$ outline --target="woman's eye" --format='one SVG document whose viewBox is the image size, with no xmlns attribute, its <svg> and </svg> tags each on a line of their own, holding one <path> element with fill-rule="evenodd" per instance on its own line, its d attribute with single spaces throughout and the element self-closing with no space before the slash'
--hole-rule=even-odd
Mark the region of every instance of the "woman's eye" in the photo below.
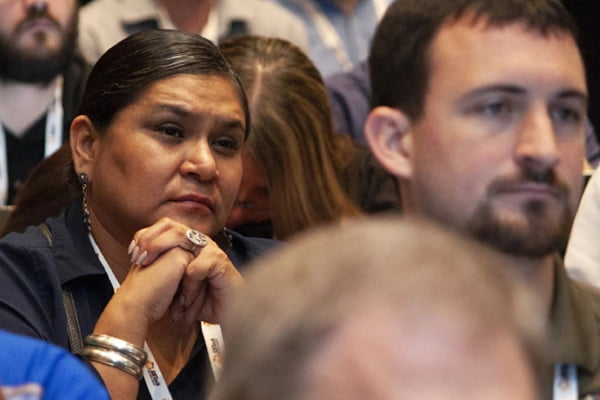
<svg viewBox="0 0 600 400">
<path fill-rule="evenodd" d="M 213 142 L 215 146 L 217 146 L 220 148 L 230 151 L 235 151 L 239 149 L 239 145 L 238 141 L 232 138 L 218 138 Z"/>
<path fill-rule="evenodd" d="M 185 135 L 183 135 L 183 131 L 180 127 L 173 125 L 163 125 L 159 127 L 158 126 L 158 130 L 166 135 L 175 137 L 180 138 L 181 138 Z"/>
</svg>

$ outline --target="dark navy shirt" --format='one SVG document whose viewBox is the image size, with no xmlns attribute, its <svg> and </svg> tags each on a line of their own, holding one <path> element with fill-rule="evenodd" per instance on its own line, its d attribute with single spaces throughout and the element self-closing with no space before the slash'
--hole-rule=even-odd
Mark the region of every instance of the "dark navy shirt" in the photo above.
<svg viewBox="0 0 600 400">
<path fill-rule="evenodd" d="M 23 233 L 11 233 L 0 240 L 0 328 L 44 340 L 69 349 L 62 292 L 64 286 L 72 292 L 77 311 L 82 337 L 91 333 L 100 315 L 113 294 L 113 289 L 89 241 L 80 202 L 76 202 L 64 210 L 58 217 L 48 219 L 46 223 L 52 234 L 52 247 L 38 227 L 30 227 Z M 202 337 L 198 338 L 189 362 L 169 386 L 174 399 L 200 399 L 205 391 L 207 357 Z M 256 256 L 274 247 L 278 243 L 272 240 L 244 237 L 231 231 L 232 245 L 227 254 L 238 269 Z M 141 383 L 138 399 L 150 399 L 145 384 Z"/>
</svg>

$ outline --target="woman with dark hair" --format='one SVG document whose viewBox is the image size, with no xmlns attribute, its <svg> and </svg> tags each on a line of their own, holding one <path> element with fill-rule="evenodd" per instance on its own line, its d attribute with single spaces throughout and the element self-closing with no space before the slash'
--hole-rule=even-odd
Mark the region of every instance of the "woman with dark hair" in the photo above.
<svg viewBox="0 0 600 400">
<path fill-rule="evenodd" d="M 241 154 L 249 126 L 249 113 L 245 93 L 237 76 L 213 43 L 195 34 L 159 30 L 135 33 L 106 52 L 91 71 L 79 113 L 71 124 L 72 177 L 80 184 L 81 196 L 58 216 L 37 227 L 30 227 L 23 234 L 10 233 L 0 241 L 0 326 L 8 330 L 46 340 L 78 352 L 91 363 L 105 383 L 113 399 L 151 398 L 202 399 L 209 360 L 216 375 L 222 346 L 219 327 L 208 323 L 217 323 L 229 291 L 243 280 L 236 268 L 273 245 L 272 241 L 246 238 L 223 228 L 243 176 Z"/>
<path fill-rule="evenodd" d="M 254 36 L 233 38 L 220 44 L 220 49 L 240 77 L 247 91 L 252 116 L 250 137 L 243 153 L 244 167 L 244 178 L 227 226 L 253 234 L 266 223 L 272 223 L 272 233 L 267 229 L 258 235 L 272 235 L 278 239 L 289 239 L 292 235 L 309 228 L 328 223 L 338 223 L 344 219 L 359 216 L 363 211 L 370 213 L 398 209 L 398 197 L 396 182 L 373 158 L 367 148 L 356 143 L 347 135 L 334 133 L 327 92 L 320 74 L 310 59 L 296 46 L 284 40 Z"/>
</svg>

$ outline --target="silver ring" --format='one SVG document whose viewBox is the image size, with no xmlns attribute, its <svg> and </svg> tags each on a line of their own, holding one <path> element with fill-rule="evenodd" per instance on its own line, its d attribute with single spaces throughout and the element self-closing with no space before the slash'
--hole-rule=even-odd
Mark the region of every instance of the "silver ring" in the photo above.
<svg viewBox="0 0 600 400">
<path fill-rule="evenodd" d="M 202 233 L 192 229 L 190 229 L 186 231 L 186 236 L 188 240 L 192 245 L 190 251 L 195 254 L 195 250 L 205 247 L 208 243 L 207 237 Z"/>
</svg>

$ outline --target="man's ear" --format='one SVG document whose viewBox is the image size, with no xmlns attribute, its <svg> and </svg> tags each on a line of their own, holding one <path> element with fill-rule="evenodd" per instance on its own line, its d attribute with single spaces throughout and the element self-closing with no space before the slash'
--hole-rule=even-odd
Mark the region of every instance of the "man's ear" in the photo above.
<svg viewBox="0 0 600 400">
<path fill-rule="evenodd" d="M 365 136 L 368 144 L 372 152 L 385 169 L 393 175 L 399 178 L 407 178 L 411 176 L 412 172 L 411 156 L 412 156 L 412 146 L 411 123 L 409 118 L 400 110 L 388 107 L 381 106 L 373 109 L 369 114 L 365 123 Z"/>
<path fill-rule="evenodd" d="M 86 173 L 90 179 L 92 178 L 93 168 L 97 151 L 97 146 L 99 134 L 90 119 L 84 115 L 79 115 L 71 122 L 70 135 L 70 144 L 76 173 Z"/>
</svg>

